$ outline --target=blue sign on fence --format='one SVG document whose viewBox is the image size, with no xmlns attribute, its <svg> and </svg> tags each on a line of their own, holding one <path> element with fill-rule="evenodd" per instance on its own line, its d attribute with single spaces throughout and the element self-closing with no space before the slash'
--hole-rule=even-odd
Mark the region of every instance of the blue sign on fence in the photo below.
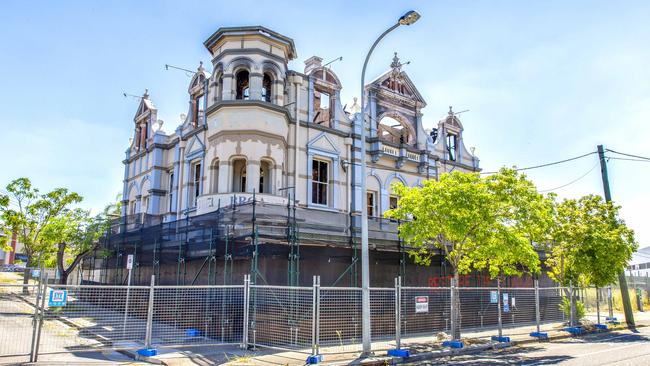
<svg viewBox="0 0 650 366">
<path fill-rule="evenodd" d="M 67 290 L 51 290 L 50 292 L 48 304 L 49 307 L 62 307 L 66 305 L 67 299 Z"/>
<path fill-rule="evenodd" d="M 509 304 L 508 303 L 504 303 L 503 305 L 503 309 L 504 313 L 508 313 L 510 310 Z"/>
<path fill-rule="evenodd" d="M 498 296 L 497 291 L 491 291 L 490 294 L 490 303 L 492 303 L 496 304 L 498 301 Z"/>
</svg>

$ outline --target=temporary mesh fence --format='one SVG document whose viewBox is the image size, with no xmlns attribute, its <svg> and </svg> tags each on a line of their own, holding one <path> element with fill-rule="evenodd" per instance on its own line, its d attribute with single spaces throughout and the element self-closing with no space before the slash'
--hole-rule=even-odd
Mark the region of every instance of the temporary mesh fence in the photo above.
<svg viewBox="0 0 650 366">
<path fill-rule="evenodd" d="M 29 355 L 33 346 L 32 339 L 34 335 L 33 326 L 35 317 L 36 303 L 38 292 L 37 285 L 1 284 L 0 289 L 0 356 L 25 356 Z"/>
<path fill-rule="evenodd" d="M 244 304 L 243 299 L 243 286 L 158 286 L 154 288 L 152 330 L 151 343 L 159 346 L 196 345 L 208 345 L 234 343 L 240 342 L 242 338 Z"/>
<path fill-rule="evenodd" d="M 451 325 L 450 322 L 450 287 L 431 288 L 425 287 L 401 287 L 401 332 L 403 336 L 426 335 L 449 331 Z M 422 304 L 427 304 L 426 308 Z"/>
<path fill-rule="evenodd" d="M 235 345 L 284 349 L 303 353 L 358 352 L 361 348 L 363 320 L 362 289 L 357 287 L 321 287 L 319 278 L 315 276 L 313 286 L 276 286 L 251 284 L 250 276 L 245 276 L 244 285 L 156 286 L 152 277 L 150 286 L 80 285 L 33 284 L 0 286 L 0 327 L 13 331 L 0 333 L 0 357 L 48 353 L 148 347 L 180 347 L 198 345 Z M 459 325 L 463 338 L 489 338 L 501 332 L 510 336 L 528 333 L 535 330 L 561 329 L 567 319 L 561 305 L 572 289 L 557 287 L 403 287 L 397 278 L 393 288 L 369 288 L 371 339 L 375 351 L 399 345 L 402 338 L 421 337 L 435 340 L 440 332 L 451 333 L 452 296 L 458 296 Z M 594 306 L 608 302 L 605 289 L 573 288 L 574 295 L 585 307 L 588 320 Z M 605 315 L 610 307 L 603 306 L 601 312 Z"/>
<path fill-rule="evenodd" d="M 136 342 L 144 339 L 148 312 L 148 302 L 149 288 L 140 286 L 124 287 L 126 286 L 50 285 L 46 288 L 45 294 L 47 301 L 43 301 L 42 326 L 44 331 L 40 339 L 39 352 L 44 353 L 110 348 L 115 349 L 124 348 L 128 342 Z M 55 306 L 49 299 L 55 297 L 57 292 L 66 294 L 65 306 Z"/>
<path fill-rule="evenodd" d="M 313 304 L 314 292 L 312 287 L 299 287 L 267 286 L 251 285 L 248 301 L 248 340 L 250 344 L 256 346 L 279 347 L 293 349 L 308 348 L 312 344 Z"/>
<path fill-rule="evenodd" d="M 356 344 L 361 342 L 362 330 L 362 293 L 360 288 L 354 288 L 322 287 L 320 293 L 319 341 L 321 346 L 334 346 L 345 347 Z"/>
</svg>

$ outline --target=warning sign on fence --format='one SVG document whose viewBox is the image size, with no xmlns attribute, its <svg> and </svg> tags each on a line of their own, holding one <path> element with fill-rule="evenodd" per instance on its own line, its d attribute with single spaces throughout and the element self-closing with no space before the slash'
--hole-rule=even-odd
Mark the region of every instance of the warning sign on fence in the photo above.
<svg viewBox="0 0 650 366">
<path fill-rule="evenodd" d="M 416 296 L 415 299 L 415 313 L 428 313 L 429 307 L 429 300 L 428 296 Z"/>
<path fill-rule="evenodd" d="M 66 305 L 67 299 L 67 290 L 51 290 L 48 302 L 48 306 L 51 307 L 62 307 Z"/>
</svg>

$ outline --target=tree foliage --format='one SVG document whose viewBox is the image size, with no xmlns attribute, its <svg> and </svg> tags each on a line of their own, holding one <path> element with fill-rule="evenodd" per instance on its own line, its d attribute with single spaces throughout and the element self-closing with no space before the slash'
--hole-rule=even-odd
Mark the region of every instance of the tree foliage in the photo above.
<svg viewBox="0 0 650 366">
<path fill-rule="evenodd" d="M 553 221 L 545 249 L 547 257 L 545 262 L 549 269 L 549 275 L 556 281 L 564 286 L 568 286 L 570 281 L 575 285 L 590 285 L 602 287 L 615 282 L 617 276 L 624 268 L 638 246 L 635 240 L 633 231 L 626 226 L 624 222 L 619 216 L 619 207 L 603 200 L 600 196 L 589 195 L 578 199 L 565 199 L 560 202 L 554 199 Z"/>
<path fill-rule="evenodd" d="M 37 188 L 33 187 L 31 181 L 27 178 L 18 178 L 7 185 L 6 190 L 8 195 L 0 196 L 0 217 L 2 222 L 0 228 L 6 237 L 10 237 L 12 233 L 16 233 L 18 241 L 23 244 L 24 251 L 28 258 L 27 267 L 38 265 L 38 259 L 53 255 L 54 250 L 48 241 L 43 239 L 43 232 L 48 225 L 57 220 L 66 213 L 70 206 L 81 201 L 82 197 L 78 194 L 70 191 L 65 188 L 57 188 L 42 195 Z"/>
<path fill-rule="evenodd" d="M 411 248 L 410 254 L 418 264 L 429 265 L 433 256 L 441 252 L 451 266 L 455 275 L 487 270 L 493 278 L 502 275 L 519 275 L 524 271 L 539 272 L 540 261 L 532 242 L 543 236 L 550 221 L 550 206 L 547 200 L 537 192 L 535 186 L 525 176 L 512 169 L 504 169 L 488 177 L 482 177 L 477 173 L 454 172 L 442 175 L 439 180 L 427 180 L 422 187 L 406 187 L 398 183 L 394 188 L 400 198 L 398 207 L 385 213 L 388 218 L 404 220 L 400 227 L 400 235 Z"/>
</svg>

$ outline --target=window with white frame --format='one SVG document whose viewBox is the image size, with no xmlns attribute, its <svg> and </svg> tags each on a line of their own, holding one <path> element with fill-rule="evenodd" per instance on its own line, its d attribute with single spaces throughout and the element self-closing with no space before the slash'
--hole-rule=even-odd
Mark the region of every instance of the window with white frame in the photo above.
<svg viewBox="0 0 650 366">
<path fill-rule="evenodd" d="M 389 199 L 389 209 L 393 209 L 397 208 L 398 204 L 398 197 L 396 196 L 390 196 Z"/>
<path fill-rule="evenodd" d="M 447 160 L 454 161 L 456 161 L 457 155 L 457 136 L 454 134 L 448 133 L 447 136 L 447 147 L 446 145 L 447 151 Z"/>
<path fill-rule="evenodd" d="M 191 172 L 192 176 L 191 196 L 191 200 L 190 200 L 192 207 L 196 206 L 198 198 L 200 194 L 201 182 L 202 175 L 201 174 L 201 163 L 199 162 L 192 165 L 192 169 Z"/>
<path fill-rule="evenodd" d="M 172 173 L 170 173 L 169 178 L 169 209 L 170 213 L 172 211 L 174 196 L 174 191 L 173 187 L 174 183 L 174 174 Z"/>
<path fill-rule="evenodd" d="M 312 195 L 311 202 L 315 204 L 324 205 L 328 205 L 329 176 L 329 163 L 323 160 L 313 159 L 312 162 Z"/>
<path fill-rule="evenodd" d="M 376 196 L 377 198 L 376 192 L 372 191 L 367 191 L 366 203 L 367 205 L 367 216 L 370 217 L 375 217 L 377 214 L 377 201 Z"/>
</svg>

